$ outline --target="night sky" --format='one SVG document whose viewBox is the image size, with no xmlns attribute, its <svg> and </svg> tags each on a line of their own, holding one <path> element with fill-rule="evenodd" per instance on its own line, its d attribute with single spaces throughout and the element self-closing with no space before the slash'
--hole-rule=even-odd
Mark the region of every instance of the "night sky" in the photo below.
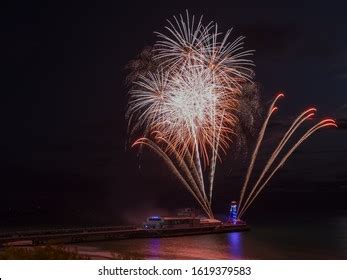
<svg viewBox="0 0 347 280">
<path fill-rule="evenodd" d="M 274 138 L 301 111 L 312 105 L 317 106 L 320 118 L 330 116 L 337 120 L 341 128 L 321 131 L 304 144 L 287 163 L 254 206 L 255 212 L 261 209 L 290 211 L 292 199 L 297 199 L 299 207 L 318 210 L 322 202 L 326 202 L 332 210 L 346 209 L 347 187 L 347 35 L 346 8 L 338 1 L 312 1 L 308 3 L 288 1 L 200 1 L 109 1 L 64 3 L 60 1 L 44 3 L 33 1 L 14 2 L 3 10 L 3 29 L 2 44 L 5 48 L 2 66 L 1 138 L 0 216 L 4 222 L 1 226 L 48 223 L 57 224 L 110 223 L 127 219 L 138 213 L 144 214 L 195 204 L 188 195 L 158 159 L 147 154 L 139 161 L 135 152 L 126 146 L 126 124 L 124 116 L 126 107 L 125 65 L 147 45 L 153 45 L 155 38 L 153 31 L 162 31 L 166 19 L 188 10 L 195 15 L 204 14 L 205 22 L 216 21 L 222 31 L 233 27 L 233 36 L 246 35 L 246 48 L 255 50 L 256 78 L 264 105 L 280 90 L 286 92 L 286 98 L 280 102 L 280 111 L 273 120 L 264 151 L 268 150 Z M 246 155 L 233 155 L 223 161 L 224 166 L 217 173 L 215 210 L 226 211 L 228 202 L 238 194 L 241 176 L 248 162 Z"/>
</svg>

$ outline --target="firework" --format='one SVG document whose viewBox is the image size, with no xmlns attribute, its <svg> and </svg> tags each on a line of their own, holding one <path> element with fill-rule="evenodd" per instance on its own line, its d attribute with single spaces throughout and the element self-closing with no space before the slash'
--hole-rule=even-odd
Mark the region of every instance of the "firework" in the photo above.
<svg viewBox="0 0 347 280">
<path fill-rule="evenodd" d="M 263 124 L 258 137 L 254 151 L 252 155 L 251 161 L 248 167 L 247 173 L 246 174 L 245 181 L 241 190 L 240 198 L 239 202 L 239 206 L 242 205 L 244 195 L 249 182 L 250 177 L 252 173 L 254 165 L 260 146 L 261 143 L 265 133 L 266 128 L 272 114 L 278 109 L 275 105 L 278 99 L 285 96 L 281 93 L 276 96 L 276 97 L 269 108 L 267 116 Z"/>
<path fill-rule="evenodd" d="M 248 185 L 261 143 L 263 139 L 268 122 L 272 114 L 278 107 L 274 107 L 278 99 L 284 96 L 282 93 L 277 95 L 271 105 L 267 116 L 264 122 L 260 132 L 251 158 L 251 162 L 249 166 L 241 192 L 239 203 L 240 210 L 237 218 L 241 218 L 252 203 L 267 184 L 273 176 L 299 146 L 314 133 L 318 130 L 325 127 L 337 127 L 336 122 L 332 119 L 324 119 L 309 129 L 307 131 L 289 150 L 280 160 L 268 176 L 264 179 L 264 177 L 274 164 L 275 161 L 287 143 L 302 124 L 307 120 L 312 118 L 315 114 L 317 110 L 314 108 L 310 108 L 299 115 L 293 122 L 271 155 L 259 177 L 256 182 L 252 187 L 244 204 L 242 204 L 245 193 Z"/>
<path fill-rule="evenodd" d="M 203 24 L 203 18 L 190 17 L 187 11 L 186 16 L 173 17 L 165 28 L 166 33 L 156 32 L 157 40 L 153 47 L 147 48 L 141 53 L 139 59 L 133 61 L 128 65 L 132 71 L 128 78 L 132 85 L 129 94 L 127 115 L 131 137 L 140 133 L 141 137 L 135 140 L 131 146 L 147 146 L 164 160 L 170 170 L 190 193 L 208 216 L 213 219 L 212 207 L 213 187 L 217 161 L 227 152 L 234 140 L 242 142 L 243 122 L 248 118 L 247 122 L 252 126 L 256 117 L 256 110 L 259 106 L 258 99 L 248 97 L 253 75 L 252 67 L 253 63 L 249 58 L 253 51 L 243 49 L 243 36 L 230 41 L 232 29 L 222 34 L 218 29 L 217 24 L 211 22 L 206 25 Z M 270 172 L 271 168 L 287 142 L 304 121 L 313 116 L 315 109 L 311 108 L 300 115 L 293 123 L 271 156 L 253 187 L 249 188 L 249 183 L 257 156 L 270 118 L 277 109 L 276 103 L 284 94 L 279 94 L 272 103 L 260 132 L 246 175 L 245 181 L 241 189 L 239 218 L 241 217 L 274 174 L 300 144 L 318 129 L 328 126 L 336 126 L 333 120 L 324 120 L 308 130 Z"/>
<path fill-rule="evenodd" d="M 158 39 L 152 50 L 152 65 L 156 65 L 148 71 L 136 72 L 136 77 L 132 78 L 133 86 L 129 94 L 128 113 L 129 125 L 132 131 L 143 131 L 144 136 L 137 140 L 133 145 L 147 145 L 165 160 L 171 170 L 187 188 L 205 211 L 208 216 L 213 217 L 211 208 L 214 178 L 216 164 L 221 152 L 225 154 L 230 145 L 235 128 L 238 124 L 237 112 L 243 85 L 251 80 L 251 69 L 252 61 L 246 58 L 253 52 L 243 50 L 243 36 L 231 42 L 228 41 L 232 30 L 229 30 L 223 35 L 218 29 L 216 24 L 210 23 L 204 26 L 202 22 L 202 17 L 196 20 L 187 13 L 185 18 L 181 15 L 168 22 L 166 28 L 167 34 L 157 32 Z M 205 183 L 205 173 L 208 177 L 209 182 Z"/>
</svg>

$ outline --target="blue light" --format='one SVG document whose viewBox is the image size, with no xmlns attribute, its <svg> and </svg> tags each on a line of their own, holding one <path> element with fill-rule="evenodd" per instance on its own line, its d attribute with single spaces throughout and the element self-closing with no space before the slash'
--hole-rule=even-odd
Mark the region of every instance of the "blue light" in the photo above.
<svg viewBox="0 0 347 280">
<path fill-rule="evenodd" d="M 229 216 L 229 221 L 235 224 L 237 221 L 237 203 L 234 201 L 232 201 L 231 204 Z"/>
<path fill-rule="evenodd" d="M 150 218 L 156 219 L 160 219 L 160 216 L 151 216 Z"/>
<path fill-rule="evenodd" d="M 161 221 L 161 217 L 159 216 L 151 216 L 150 218 L 149 216 L 149 221 Z"/>
</svg>

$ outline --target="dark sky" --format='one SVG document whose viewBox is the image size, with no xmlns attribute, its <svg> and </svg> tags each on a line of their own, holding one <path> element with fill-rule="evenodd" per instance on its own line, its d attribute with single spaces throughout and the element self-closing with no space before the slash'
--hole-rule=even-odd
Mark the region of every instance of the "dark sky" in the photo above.
<svg viewBox="0 0 347 280">
<path fill-rule="evenodd" d="M 15 223 L 21 223 L 23 219 L 36 221 L 34 217 L 49 217 L 49 220 L 79 222 L 108 221 L 104 216 L 119 218 L 140 209 L 165 208 L 165 204 L 182 206 L 190 203 L 190 198 L 167 172 L 161 163 L 150 157 L 141 160 L 141 170 L 135 151 L 127 151 L 124 114 L 126 101 L 125 72 L 124 65 L 141 51 L 144 46 L 153 44 L 155 38 L 153 31 L 162 31 L 166 19 L 188 10 L 195 15 L 203 14 L 206 21 L 216 21 L 222 31 L 232 27 L 234 36 L 246 35 L 246 48 L 255 49 L 256 80 L 260 85 L 262 99 L 266 102 L 279 90 L 285 91 L 288 97 L 280 103 L 280 112 L 275 118 L 270 131 L 268 145 L 278 133 L 277 128 L 285 126 L 297 113 L 311 105 L 316 105 L 322 117 L 330 116 L 339 120 L 340 129 L 320 132 L 305 144 L 284 167 L 269 187 L 269 196 L 275 200 L 284 199 L 291 192 L 308 192 L 329 199 L 332 208 L 341 209 L 345 207 L 347 188 L 347 91 L 347 25 L 346 8 L 338 1 L 310 1 L 306 3 L 287 1 L 203 1 L 105 1 L 64 3 L 60 1 L 43 3 L 36 1 L 14 2 L 3 10 L 4 28 L 2 43 L 5 47 L 3 62 L 1 116 L 1 179 L 0 214 Z M 234 175 L 218 174 L 217 186 L 220 198 L 237 194 L 239 186 L 239 177 L 247 162 L 243 157 L 233 163 Z M 221 210 L 229 201 L 224 199 Z M 337 196 L 344 199 L 333 201 Z"/>
</svg>

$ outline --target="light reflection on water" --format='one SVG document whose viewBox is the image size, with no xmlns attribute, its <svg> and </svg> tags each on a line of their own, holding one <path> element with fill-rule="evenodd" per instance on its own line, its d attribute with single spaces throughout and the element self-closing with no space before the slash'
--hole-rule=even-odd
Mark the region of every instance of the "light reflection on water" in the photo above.
<svg viewBox="0 0 347 280">
<path fill-rule="evenodd" d="M 347 217 L 334 217 L 327 220 L 321 221 L 303 220 L 299 222 L 297 220 L 278 224 L 273 223 L 263 224 L 251 224 L 251 231 L 247 232 L 237 232 L 225 234 L 217 234 L 190 236 L 162 238 L 122 240 L 114 241 L 82 244 L 77 247 L 83 253 L 91 252 L 94 254 L 104 255 L 111 252 L 115 252 L 134 259 L 347 259 Z"/>
<path fill-rule="evenodd" d="M 160 249 L 160 245 L 161 239 L 158 238 L 154 238 L 149 240 L 150 250 L 150 254 L 149 259 L 160 259 L 159 254 L 161 250 Z"/>
<path fill-rule="evenodd" d="M 227 235 L 228 239 L 228 244 L 230 255 L 233 256 L 238 259 L 242 259 L 243 255 L 242 250 L 242 233 L 240 232 L 234 232 Z"/>
</svg>

